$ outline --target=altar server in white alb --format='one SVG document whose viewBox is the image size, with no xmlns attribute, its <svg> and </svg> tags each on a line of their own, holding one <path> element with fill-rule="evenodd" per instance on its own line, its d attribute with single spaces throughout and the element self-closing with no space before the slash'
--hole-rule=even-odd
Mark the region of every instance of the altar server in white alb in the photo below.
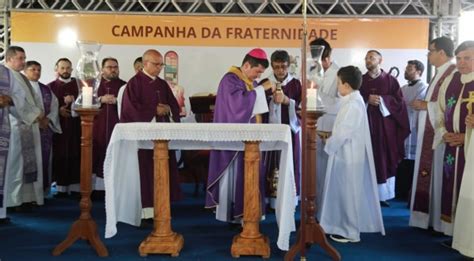
<svg viewBox="0 0 474 261">
<path fill-rule="evenodd" d="M 320 224 L 327 234 L 331 234 L 331 239 L 341 243 L 354 242 L 360 242 L 360 232 L 379 232 L 385 234 L 379 200 L 372 148 L 365 103 L 359 91 L 362 80 L 362 75 L 359 69 L 353 66 L 342 67 L 338 72 L 338 90 L 341 97 L 341 106 L 336 118 L 331 137 L 327 141 L 324 149 L 329 156 L 321 208 Z"/>
</svg>

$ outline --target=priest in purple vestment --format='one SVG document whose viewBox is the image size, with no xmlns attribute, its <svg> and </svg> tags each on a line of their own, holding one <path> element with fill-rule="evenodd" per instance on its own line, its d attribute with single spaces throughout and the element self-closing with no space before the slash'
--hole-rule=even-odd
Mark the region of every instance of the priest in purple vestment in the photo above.
<svg viewBox="0 0 474 261">
<path fill-rule="evenodd" d="M 179 106 L 168 84 L 163 79 L 159 78 L 159 74 L 163 66 L 163 57 L 158 51 L 151 49 L 145 52 L 142 57 L 144 66 L 143 70 L 139 71 L 129 80 L 123 95 L 120 122 L 171 122 L 180 122 L 179 111 Z M 154 166 L 153 157 L 153 150 L 138 150 L 139 160 L 140 180 L 142 208 L 148 208 L 153 207 Z M 179 184 L 176 158 L 174 150 L 169 152 L 170 181 L 170 194 L 171 200 L 178 200 L 181 196 Z M 153 217 L 153 212 L 145 211 L 141 217 L 148 218 Z"/>
<path fill-rule="evenodd" d="M 78 192 L 80 180 L 81 126 L 80 117 L 72 117 L 71 112 L 71 106 L 78 95 L 78 86 L 75 78 L 71 77 L 72 70 L 72 62 L 67 58 L 60 58 L 56 63 L 55 68 L 58 78 L 54 81 L 50 82 L 48 86 L 58 99 L 58 104 L 59 116 L 62 133 L 57 133 L 53 135 L 53 181 L 56 181 L 57 187 L 59 193 Z"/>
<path fill-rule="evenodd" d="M 117 97 L 119 90 L 126 82 L 119 78 L 119 65 L 116 58 L 109 57 L 102 60 L 102 78 L 98 90 L 98 95 L 101 105 L 101 110 L 94 120 L 93 131 L 93 171 L 98 177 L 103 178 L 103 164 L 105 159 L 106 151 L 109 141 L 115 125 L 119 122 L 117 107 Z"/>
<path fill-rule="evenodd" d="M 300 81 L 292 76 L 288 73 L 290 57 L 287 51 L 281 50 L 277 50 L 271 54 L 271 66 L 274 73 L 268 78 L 280 86 L 271 97 L 269 104 L 269 123 L 286 124 L 290 126 L 292 133 L 294 172 L 297 194 L 300 194 L 300 152 L 300 120 L 296 113 L 300 105 L 301 99 L 301 85 Z M 273 176 L 275 171 L 278 171 L 279 163 L 279 151 L 265 153 L 265 159 L 267 174 L 267 192 L 276 192 L 274 186 L 275 182 L 268 179 Z"/>
<path fill-rule="evenodd" d="M 42 102 L 40 107 L 44 112 L 45 117 L 40 120 L 39 124 L 41 143 L 42 162 L 43 172 L 43 190 L 48 191 L 52 182 L 52 156 L 51 149 L 52 151 L 53 133 L 61 134 L 62 132 L 59 120 L 58 109 L 58 100 L 49 87 L 39 81 L 41 74 L 41 64 L 36 61 L 28 61 L 24 71 L 25 75 L 30 82 L 36 94 L 40 97 Z"/>
<path fill-rule="evenodd" d="M 214 115 L 214 123 L 251 123 L 260 122 L 261 118 L 258 114 L 268 112 L 268 107 L 265 95 L 265 90 L 275 91 L 275 84 L 268 80 L 258 85 L 255 80 L 260 77 L 268 66 L 267 56 L 264 50 L 257 48 L 250 51 L 244 58 L 240 67 L 232 66 L 229 70 L 223 77 L 219 85 L 217 93 Z M 206 208 L 216 207 L 216 217 L 218 220 L 230 222 L 243 215 L 243 177 L 244 171 L 243 152 L 229 151 L 211 151 L 210 157 L 209 170 L 206 199 Z M 260 171 L 260 184 L 262 188 L 264 175 Z"/>
<path fill-rule="evenodd" d="M 381 53 L 375 50 L 371 50 L 366 53 L 365 61 L 368 72 L 363 75 L 363 81 L 360 91 L 366 103 L 368 103 L 367 110 L 373 150 L 379 193 L 379 198 L 383 206 L 388 206 L 387 200 L 394 198 L 394 186 L 397 167 L 400 161 L 403 160 L 405 153 L 404 142 L 410 133 L 409 120 L 407 110 L 399 84 L 395 78 L 381 69 L 382 57 Z"/>
<path fill-rule="evenodd" d="M 434 141 L 434 146 L 443 142 L 446 144 L 443 161 L 443 172 L 441 202 L 441 216 L 442 224 L 450 225 L 450 230 L 444 233 L 452 236 L 452 226 L 457 205 L 460 188 L 462 181 L 465 162 L 465 151 L 464 147 L 466 127 L 466 120 L 467 115 L 472 114 L 474 109 L 472 105 L 474 98 L 474 41 L 467 41 L 460 44 L 455 51 L 457 71 L 450 75 L 446 80 L 441 87 L 439 98 L 440 113 L 439 118 L 440 126 L 436 130 Z"/>
</svg>

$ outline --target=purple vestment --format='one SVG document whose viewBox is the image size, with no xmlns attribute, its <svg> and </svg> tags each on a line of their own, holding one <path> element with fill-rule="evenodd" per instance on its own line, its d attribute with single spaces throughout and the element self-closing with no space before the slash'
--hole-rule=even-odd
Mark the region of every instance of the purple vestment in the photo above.
<svg viewBox="0 0 474 261">
<path fill-rule="evenodd" d="M 114 128 L 115 124 L 119 122 L 117 107 L 117 104 L 109 104 L 101 103 L 101 110 L 94 120 L 93 131 L 93 173 L 100 177 L 103 177 L 103 164 L 105 159 L 106 151 L 110 138 Z M 120 79 L 116 79 L 109 81 L 102 79 L 98 89 L 98 98 L 108 94 L 117 97 L 120 87 L 127 83 Z"/>
<path fill-rule="evenodd" d="M 459 194 L 465 162 L 464 145 L 453 147 L 446 143 L 445 153 L 444 154 L 442 188 L 441 219 L 447 222 L 451 223 L 457 200 L 456 198 Z M 465 133 L 466 127 L 464 118 L 468 115 L 468 111 L 466 107 L 466 102 L 459 100 L 469 98 L 469 92 L 474 92 L 474 80 L 464 85 L 464 89 L 461 80 L 461 75 L 459 72 L 455 72 L 451 81 L 446 89 L 445 100 L 446 109 L 444 113 L 444 122 L 446 131 L 450 133 Z M 454 118 L 456 117 L 455 110 L 459 103 L 459 124 L 455 124 Z"/>
<path fill-rule="evenodd" d="M 52 165 L 53 178 L 59 186 L 67 186 L 71 184 L 75 184 L 80 183 L 80 164 L 81 160 L 80 156 L 81 152 L 81 126 L 80 117 L 63 117 L 59 112 L 59 118 L 62 131 L 61 135 L 56 132 L 53 136 L 53 167 Z M 48 84 L 51 90 L 58 99 L 58 113 L 61 107 L 65 105 L 64 100 L 64 96 L 73 95 L 75 100 L 78 95 L 78 86 L 75 79 L 71 77 L 71 82 L 65 83 L 58 79 Z M 71 103 L 66 107 L 69 111 L 71 108 Z"/>
<path fill-rule="evenodd" d="M 213 119 L 215 123 L 250 123 L 255 122 L 255 118 L 252 118 L 252 113 L 256 98 L 256 92 L 247 90 L 246 83 L 235 74 L 230 72 L 225 74 L 220 83 L 218 89 Z M 233 217 L 241 216 L 243 212 L 243 179 L 244 169 L 243 152 L 229 151 L 218 150 L 220 151 L 211 151 L 210 156 L 209 169 L 206 199 L 206 207 L 214 207 L 219 204 L 219 181 L 225 173 L 225 170 L 230 166 L 234 159 L 237 161 L 237 174 L 235 188 L 235 203 L 232 214 Z M 260 187 L 262 188 L 264 183 L 264 172 L 260 170 Z M 261 189 L 261 193 L 265 191 Z"/>
<path fill-rule="evenodd" d="M 51 150 L 53 142 L 53 136 L 54 132 L 49 126 L 45 129 L 40 129 L 41 147 L 42 154 L 43 174 L 43 188 L 48 188 L 52 182 L 49 178 L 49 161 L 51 153 Z M 38 82 L 39 88 L 40 88 L 41 96 L 43 104 L 45 117 L 49 115 L 51 111 L 51 105 L 53 98 L 53 93 L 50 88 L 42 83 Z"/>
<path fill-rule="evenodd" d="M 396 171 L 398 164 L 404 157 L 404 142 L 410 133 L 409 122 L 406 104 L 405 104 L 399 84 L 395 78 L 382 70 L 380 75 L 374 79 L 367 73 L 363 75 L 363 80 L 360 92 L 367 104 L 369 96 L 372 94 L 381 96 L 390 114 L 387 118 L 382 115 L 379 106 L 368 105 L 367 110 L 373 150 L 375 167 L 376 167 L 377 183 L 380 184 L 386 183 L 387 179 L 396 175 Z"/>
<path fill-rule="evenodd" d="M 170 105 L 171 113 L 174 122 L 180 122 L 179 112 L 179 106 L 168 84 L 164 80 L 157 78 L 154 80 L 141 71 L 129 80 L 123 95 L 120 122 L 150 122 L 156 116 L 156 108 L 159 103 Z M 153 150 L 138 150 L 139 162 L 142 208 L 153 207 L 154 171 Z M 170 196 L 172 201 L 177 200 L 181 198 L 181 192 L 179 186 L 178 172 L 176 159 L 174 150 L 169 152 Z M 157 122 L 169 122 L 169 117 L 157 117 Z"/>
</svg>

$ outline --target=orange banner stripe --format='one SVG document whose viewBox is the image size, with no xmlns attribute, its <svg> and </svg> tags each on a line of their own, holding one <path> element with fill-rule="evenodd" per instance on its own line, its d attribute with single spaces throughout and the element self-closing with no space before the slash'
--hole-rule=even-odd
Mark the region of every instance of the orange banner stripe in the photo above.
<svg viewBox="0 0 474 261">
<path fill-rule="evenodd" d="M 296 48 L 301 45 L 302 25 L 302 18 L 288 18 L 224 17 L 200 16 L 158 16 L 105 14 L 47 13 L 20 12 L 14 11 L 11 15 L 12 28 L 11 33 L 13 42 L 33 42 L 54 43 L 60 41 L 61 35 L 68 37 L 76 36 L 78 40 L 89 41 L 95 41 L 106 44 L 181 46 L 209 46 L 280 47 L 284 48 L 291 47 Z M 308 19 L 308 35 L 310 40 L 320 36 L 328 39 L 332 46 L 338 48 L 369 48 L 392 49 L 425 49 L 428 42 L 429 19 L 341 19 L 332 18 L 330 19 Z"/>
</svg>

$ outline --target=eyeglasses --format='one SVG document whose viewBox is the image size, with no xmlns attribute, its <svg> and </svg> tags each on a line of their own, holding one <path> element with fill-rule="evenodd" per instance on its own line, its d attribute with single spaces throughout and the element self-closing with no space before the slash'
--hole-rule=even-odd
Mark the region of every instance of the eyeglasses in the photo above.
<svg viewBox="0 0 474 261">
<path fill-rule="evenodd" d="M 287 64 L 284 64 L 280 65 L 274 65 L 272 66 L 273 70 L 285 70 L 289 67 L 288 66 Z"/>
<path fill-rule="evenodd" d="M 120 67 L 116 66 L 106 66 L 103 68 L 108 69 L 117 69 Z"/>
<path fill-rule="evenodd" d="M 148 61 L 148 62 L 157 67 L 161 67 L 165 64 L 163 63 L 157 63 L 150 61 Z"/>
</svg>

